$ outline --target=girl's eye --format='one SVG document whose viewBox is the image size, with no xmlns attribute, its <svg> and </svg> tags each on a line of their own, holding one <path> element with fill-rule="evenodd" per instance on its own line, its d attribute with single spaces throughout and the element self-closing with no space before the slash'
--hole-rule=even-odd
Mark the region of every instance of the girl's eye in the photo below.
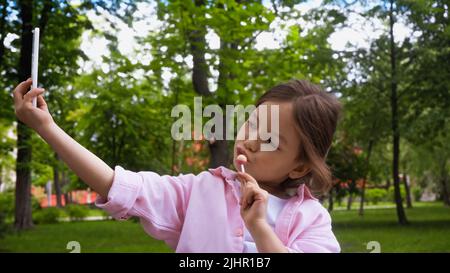
<svg viewBox="0 0 450 273">
<path fill-rule="evenodd" d="M 267 141 L 268 144 L 272 144 L 273 147 L 277 148 L 277 150 L 281 148 L 277 147 L 275 146 L 277 146 L 275 141 L 274 143 L 272 140 L 272 138 L 269 138 Z"/>
</svg>

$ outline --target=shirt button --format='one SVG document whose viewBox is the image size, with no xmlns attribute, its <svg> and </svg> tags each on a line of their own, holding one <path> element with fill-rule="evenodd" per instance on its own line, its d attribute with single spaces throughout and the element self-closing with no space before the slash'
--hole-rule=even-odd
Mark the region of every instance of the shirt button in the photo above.
<svg viewBox="0 0 450 273">
<path fill-rule="evenodd" d="M 243 230 L 241 228 L 237 228 L 239 229 L 236 229 L 235 235 L 239 237 L 242 236 L 243 236 Z"/>
</svg>

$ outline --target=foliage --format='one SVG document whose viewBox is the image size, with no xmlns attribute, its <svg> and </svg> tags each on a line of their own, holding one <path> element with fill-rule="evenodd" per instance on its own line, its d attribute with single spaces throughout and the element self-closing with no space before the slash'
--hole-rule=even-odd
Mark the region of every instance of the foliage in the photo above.
<svg viewBox="0 0 450 273">
<path fill-rule="evenodd" d="M 14 213 L 14 205 L 15 207 L 14 200 L 14 192 L 10 191 L 8 191 L 6 192 L 0 193 L 0 212 L 4 218 L 4 219 L 11 218 L 13 217 Z"/>
<path fill-rule="evenodd" d="M 89 212 L 89 208 L 85 206 L 81 205 L 72 204 L 65 206 L 65 208 L 64 208 L 68 215 L 71 220 L 81 220 L 88 216 Z"/>
<path fill-rule="evenodd" d="M 365 193 L 365 197 L 367 201 L 372 203 L 375 205 L 379 204 L 377 203 L 379 202 L 385 199 L 386 199 L 387 194 L 386 190 L 382 189 L 367 189 Z"/>
<path fill-rule="evenodd" d="M 118 165 L 134 171 L 149 170 L 161 173 L 197 173 L 206 169 L 211 159 L 208 139 L 175 142 L 169 133 L 174 119 L 170 116 L 173 105 L 182 104 L 193 110 L 193 98 L 199 95 L 193 84 L 193 49 L 197 48 L 203 60 L 209 94 L 202 97 L 205 104 L 217 104 L 223 107 L 228 104 L 250 105 L 271 86 L 293 78 L 307 79 L 322 86 L 339 97 L 344 109 L 327 161 L 333 172 L 335 184 L 332 191 L 339 202 L 345 195 L 360 193 L 362 179 L 367 178 L 368 186 L 379 186 L 392 176 L 392 154 L 390 89 L 393 79 L 398 85 L 398 120 L 401 139 L 400 171 L 409 175 L 418 185 L 412 189 L 415 196 L 426 187 L 442 194 L 450 172 L 449 120 L 450 114 L 450 65 L 448 4 L 445 0 L 395 1 L 394 10 L 395 20 L 411 30 L 411 35 L 392 44 L 387 30 L 389 1 L 323 1 L 322 5 L 305 12 L 297 5 L 305 1 L 154 1 L 40 1 L 32 1 L 33 25 L 39 25 L 48 16 L 41 43 L 40 85 L 46 89 L 45 97 L 52 115 L 61 128 L 113 168 Z M 17 84 L 20 56 L 21 26 L 18 1 L 0 1 L 0 16 L 0 97 L 9 99 L 0 99 L 0 174 L 2 184 L 13 185 L 9 173 L 15 171 L 16 163 L 14 153 L 16 126 L 11 96 L 12 88 Z M 33 186 L 43 186 L 54 179 L 55 170 L 64 174 L 65 180 L 61 182 L 63 192 L 87 187 L 66 165 L 56 158 L 54 151 L 34 133 L 28 145 L 32 147 L 31 174 Z M 367 47 L 348 46 L 345 50 L 334 50 L 329 39 L 337 30 L 357 28 L 352 22 L 355 14 L 370 22 L 380 22 L 381 35 L 370 36 Z M 124 24 L 129 27 L 151 15 L 139 13 L 142 4 L 154 4 L 155 23 L 161 25 L 135 40 L 136 50 L 128 55 L 121 52 L 118 31 Z M 107 48 L 100 64 L 87 68 L 90 61 L 79 46 L 85 37 L 105 39 Z M 257 39 L 274 32 L 285 33 L 277 42 L 279 47 L 257 46 Z M 13 201 L 1 193 L 0 202 L 5 202 L 6 218 L 12 217 Z M 391 45 L 396 49 L 397 76 L 394 80 L 391 76 Z M 366 196 L 370 202 L 378 202 L 381 192 L 368 188 Z M 34 210 L 41 219 L 52 212 L 38 212 L 39 205 L 34 201 Z M 93 12 L 105 20 L 100 23 L 91 21 Z M 44 12 L 48 3 L 52 3 L 48 14 Z M 218 44 L 209 43 L 212 36 Z"/>
<path fill-rule="evenodd" d="M 37 224 L 48 224 L 57 223 L 62 214 L 62 210 L 58 208 L 54 207 L 48 207 L 50 208 L 45 208 L 41 210 L 39 210 L 33 213 L 33 221 Z"/>
</svg>

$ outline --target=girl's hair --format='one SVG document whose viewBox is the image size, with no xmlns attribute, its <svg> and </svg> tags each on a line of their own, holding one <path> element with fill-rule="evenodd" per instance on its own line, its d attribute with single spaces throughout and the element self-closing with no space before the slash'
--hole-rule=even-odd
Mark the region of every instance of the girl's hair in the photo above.
<svg viewBox="0 0 450 273">
<path fill-rule="evenodd" d="M 261 96 L 257 102 L 256 106 L 268 101 L 277 102 L 292 102 L 294 118 L 299 129 L 300 149 L 298 156 L 302 163 L 307 165 L 311 169 L 306 176 L 294 180 L 289 178 L 281 184 L 290 195 L 295 194 L 297 187 L 305 183 L 316 197 L 325 194 L 331 187 L 332 181 L 331 172 L 326 163 L 326 158 L 329 151 L 340 114 L 341 106 L 339 102 L 335 96 L 324 91 L 320 87 L 305 80 L 292 80 L 290 81 L 273 87 Z"/>
</svg>

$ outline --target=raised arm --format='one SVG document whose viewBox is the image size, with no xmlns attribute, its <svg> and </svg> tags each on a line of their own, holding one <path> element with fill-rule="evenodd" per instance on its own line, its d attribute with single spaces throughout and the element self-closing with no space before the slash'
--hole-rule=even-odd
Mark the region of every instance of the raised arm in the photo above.
<svg viewBox="0 0 450 273">
<path fill-rule="evenodd" d="M 113 182 L 114 172 L 108 165 L 95 155 L 77 142 L 60 128 L 53 120 L 48 110 L 47 105 L 42 95 L 45 89 L 37 88 L 27 93 L 32 83 L 31 78 L 18 85 L 14 91 L 14 100 L 16 116 L 21 121 L 36 131 L 52 148 L 68 166 L 78 176 L 87 184 L 99 194 L 106 198 Z M 32 98 L 37 96 L 37 107 L 33 107 L 32 102 Z"/>
</svg>

